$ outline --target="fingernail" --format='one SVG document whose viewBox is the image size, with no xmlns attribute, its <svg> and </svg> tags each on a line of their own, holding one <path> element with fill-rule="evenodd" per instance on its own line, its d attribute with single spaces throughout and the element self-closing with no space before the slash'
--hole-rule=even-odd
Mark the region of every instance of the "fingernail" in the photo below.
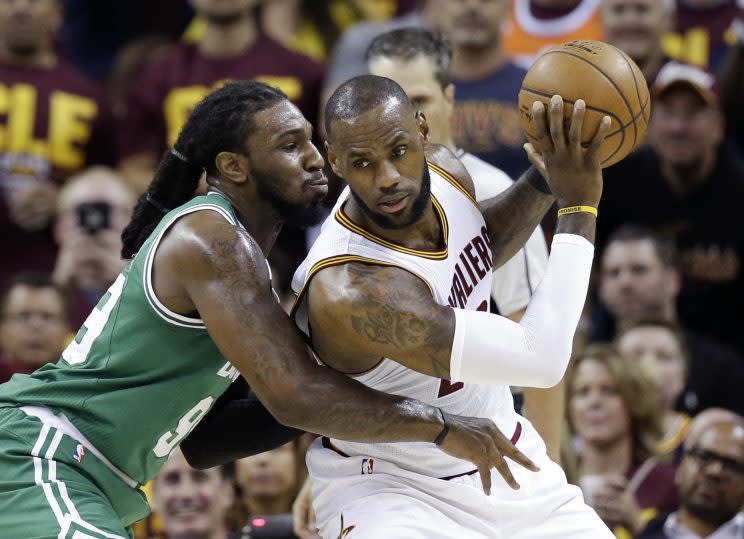
<svg viewBox="0 0 744 539">
<path fill-rule="evenodd" d="M 559 95 L 553 95 L 551 99 L 551 103 L 554 108 L 556 108 L 560 105 L 561 99 Z"/>
<path fill-rule="evenodd" d="M 584 109 L 585 107 L 585 102 L 581 99 L 580 99 L 576 101 L 574 107 L 576 109 Z"/>
</svg>

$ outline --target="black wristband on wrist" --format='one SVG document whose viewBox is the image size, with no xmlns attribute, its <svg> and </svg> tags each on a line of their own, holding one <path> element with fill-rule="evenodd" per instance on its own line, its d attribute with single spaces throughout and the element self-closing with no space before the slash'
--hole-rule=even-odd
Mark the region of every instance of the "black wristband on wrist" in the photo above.
<svg viewBox="0 0 744 539">
<path fill-rule="evenodd" d="M 435 439 L 434 442 L 437 446 L 441 445 L 445 439 L 450 429 L 450 422 L 448 414 L 442 409 L 438 408 L 442 416 L 443 422 L 443 426 L 442 430 Z"/>
<path fill-rule="evenodd" d="M 534 166 L 530 166 L 524 174 L 526 180 L 532 187 L 541 192 L 545 194 L 551 195 L 552 193 L 546 181 L 536 168 Z"/>
</svg>

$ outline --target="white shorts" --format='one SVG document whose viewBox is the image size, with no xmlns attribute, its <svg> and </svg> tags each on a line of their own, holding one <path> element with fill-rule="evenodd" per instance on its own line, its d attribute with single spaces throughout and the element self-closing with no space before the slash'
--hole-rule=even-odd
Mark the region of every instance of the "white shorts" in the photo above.
<svg viewBox="0 0 744 539">
<path fill-rule="evenodd" d="M 492 496 L 485 496 L 478 472 L 446 480 L 412 473 L 391 463 L 374 459 L 373 465 L 363 456 L 344 457 L 323 446 L 321 439 L 315 440 L 308 451 L 307 459 L 318 526 L 323 539 L 548 539 L 615 539 L 613 535 L 590 507 L 586 505 L 578 487 L 568 484 L 561 468 L 547 457 L 544 444 L 528 421 L 524 421 L 524 433 L 516 445 L 540 467 L 540 472 L 531 472 L 507 460 L 514 476 L 521 486 L 519 490 L 512 490 L 496 471 L 492 473 Z"/>
</svg>

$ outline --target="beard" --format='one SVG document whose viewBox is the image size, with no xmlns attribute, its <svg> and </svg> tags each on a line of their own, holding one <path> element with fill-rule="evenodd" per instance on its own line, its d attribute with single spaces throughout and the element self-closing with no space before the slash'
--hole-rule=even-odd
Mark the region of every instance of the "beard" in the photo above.
<svg viewBox="0 0 744 539">
<path fill-rule="evenodd" d="M 352 188 L 351 193 L 355 201 L 362 210 L 364 214 L 377 225 L 385 229 L 395 230 L 406 228 L 420 219 L 423 215 L 430 200 L 431 190 L 431 179 L 427 164 L 425 163 L 423 169 L 421 190 L 411 206 L 410 218 L 405 221 L 401 222 L 396 221 L 388 215 L 376 212 L 366 205 Z"/>
<path fill-rule="evenodd" d="M 278 214 L 281 220 L 288 226 L 294 228 L 307 228 L 319 223 L 326 213 L 319 200 L 309 206 L 304 206 L 291 203 L 284 199 L 276 188 L 279 183 L 273 175 L 261 172 L 254 169 L 252 175 L 256 180 L 258 193 L 261 198 L 269 203 Z"/>
<path fill-rule="evenodd" d="M 721 507 L 719 504 L 713 505 L 701 503 L 693 503 L 689 501 L 685 505 L 685 509 L 692 515 L 705 522 L 719 527 L 736 515 L 737 511 L 735 508 L 730 509 L 725 507 Z"/>
</svg>

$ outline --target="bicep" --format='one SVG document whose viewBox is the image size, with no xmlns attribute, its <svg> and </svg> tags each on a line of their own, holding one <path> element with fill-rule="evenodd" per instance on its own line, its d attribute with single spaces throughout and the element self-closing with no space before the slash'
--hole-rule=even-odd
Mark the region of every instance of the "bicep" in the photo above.
<svg viewBox="0 0 744 539">
<path fill-rule="evenodd" d="M 358 372 L 369 367 L 370 359 L 386 357 L 419 372 L 441 378 L 449 378 L 449 366 L 455 319 L 451 308 L 442 306 L 435 302 L 427 285 L 419 278 L 401 268 L 348 264 L 344 266 L 322 270 L 310 285 L 309 306 L 314 345 L 321 359 L 332 364 L 340 362 L 346 370 Z"/>
<path fill-rule="evenodd" d="M 299 331 L 281 308 L 271 292 L 268 273 L 263 256 L 257 246 L 244 239 L 235 239 L 235 232 L 225 238 L 213 238 L 202 255 L 206 261 L 192 266 L 204 266 L 200 270 L 184 270 L 183 286 L 204 322 L 208 332 L 222 354 L 241 372 L 257 395 L 269 408 L 297 390 L 298 382 L 313 366 L 305 343 Z"/>
</svg>

